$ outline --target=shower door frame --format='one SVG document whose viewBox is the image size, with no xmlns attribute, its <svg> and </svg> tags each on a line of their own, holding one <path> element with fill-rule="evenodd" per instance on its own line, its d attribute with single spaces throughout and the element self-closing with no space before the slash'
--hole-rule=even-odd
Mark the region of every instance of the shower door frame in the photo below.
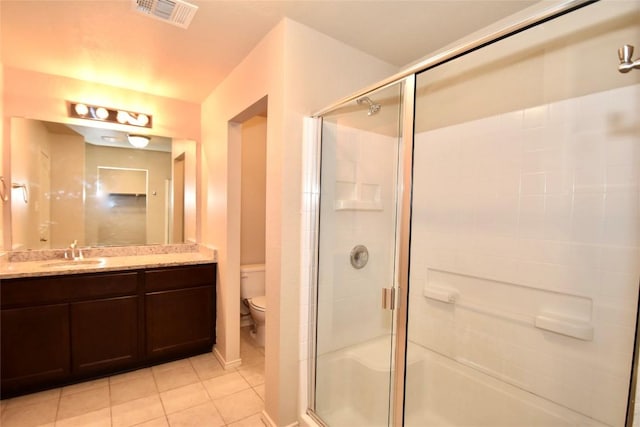
<svg viewBox="0 0 640 427">
<path fill-rule="evenodd" d="M 487 29 L 485 34 L 442 51 L 393 76 L 341 100 L 310 116 L 318 127 L 313 135 L 316 164 L 311 166 L 311 178 L 313 187 L 319 190 L 319 166 L 320 129 L 323 116 L 348 103 L 379 89 L 404 81 L 402 113 L 402 150 L 400 154 L 400 175 L 398 179 L 398 226 L 397 252 L 398 256 L 396 277 L 398 281 L 395 312 L 396 326 L 394 330 L 396 336 L 395 351 L 395 372 L 394 383 L 390 392 L 392 426 L 402 426 L 404 421 L 404 394 L 407 334 L 411 207 L 413 166 L 413 149 L 415 102 L 415 87 L 416 75 L 525 30 L 593 3 L 600 0 L 568 0 L 552 5 L 535 6 L 540 10 L 526 10 L 510 18 L 508 22 L 500 21 Z M 308 413 L 314 421 L 324 424 L 314 412 L 313 406 L 315 390 L 315 364 L 316 302 L 311 296 L 309 319 L 310 329 L 309 352 Z M 318 212 L 311 212 L 312 237 L 311 251 L 317 251 L 318 241 Z M 314 252 L 310 275 L 312 294 L 317 289 L 317 252 Z M 635 383 L 636 367 L 633 363 L 632 379 Z M 633 419 L 632 415 L 627 417 L 627 424 Z"/>
<path fill-rule="evenodd" d="M 389 425 L 402 425 L 397 423 L 398 411 L 402 412 L 402 406 L 398 407 L 398 396 L 403 396 L 404 384 L 404 366 L 407 319 L 407 309 L 402 310 L 404 300 L 408 297 L 409 261 L 409 245 L 410 215 L 405 215 L 405 209 L 411 208 L 411 186 L 413 151 L 413 122 L 416 74 L 412 74 L 390 81 L 367 92 L 360 93 L 360 97 L 397 85 L 401 87 L 399 108 L 400 118 L 398 130 L 400 131 L 395 190 L 396 194 L 395 244 L 394 281 L 391 308 L 393 320 L 391 330 L 393 351 L 391 355 L 389 394 Z M 307 219 L 307 224 L 313 230 L 310 237 L 311 243 L 310 250 L 304 255 L 312 258 L 307 278 L 311 286 L 309 318 L 309 333 L 315 338 L 309 339 L 308 346 L 309 353 L 306 414 L 320 426 L 328 426 L 315 412 L 316 392 L 316 370 L 317 348 L 316 342 L 318 307 L 317 301 L 318 289 L 318 271 L 320 227 L 320 187 L 323 117 L 315 114 L 305 124 L 305 139 L 311 143 L 304 148 L 310 150 L 304 157 L 308 163 L 309 177 L 308 188 L 312 194 L 310 203 L 311 209 Z M 323 116 L 345 105 L 345 103 L 337 103 L 330 109 L 324 111 Z"/>
</svg>

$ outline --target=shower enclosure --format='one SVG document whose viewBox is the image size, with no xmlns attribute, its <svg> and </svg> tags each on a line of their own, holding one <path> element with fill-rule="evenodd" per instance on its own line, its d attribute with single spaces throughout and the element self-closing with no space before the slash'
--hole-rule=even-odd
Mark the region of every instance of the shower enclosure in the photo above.
<svg viewBox="0 0 640 427">
<path fill-rule="evenodd" d="M 640 274 L 640 70 L 627 69 L 634 59 L 625 45 L 640 45 L 640 2 L 568 2 L 537 11 L 426 60 L 414 68 L 317 114 L 321 127 L 316 245 L 310 370 L 309 413 L 317 423 L 332 426 L 481 426 L 630 425 L 633 418 L 632 372 Z"/>
</svg>

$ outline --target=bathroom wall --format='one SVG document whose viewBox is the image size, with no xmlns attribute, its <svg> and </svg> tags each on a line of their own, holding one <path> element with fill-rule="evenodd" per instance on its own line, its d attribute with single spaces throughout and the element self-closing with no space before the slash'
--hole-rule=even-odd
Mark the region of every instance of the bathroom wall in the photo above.
<svg viewBox="0 0 640 427">
<path fill-rule="evenodd" d="M 11 139 L 24 142 L 17 145 L 11 154 L 11 161 L 13 168 L 13 174 L 9 186 L 13 183 L 27 186 L 25 190 L 19 188 L 11 189 L 13 225 L 14 236 L 11 249 L 32 248 L 48 248 L 48 243 L 40 240 L 48 235 L 48 229 L 50 221 L 50 211 L 40 199 L 49 195 L 50 187 L 45 188 L 49 182 L 41 173 L 43 159 L 51 159 L 49 134 L 42 123 L 24 119 L 15 118 L 11 122 Z"/>
<path fill-rule="evenodd" d="M 2 251 L 4 239 L 4 219 L 5 217 L 4 212 L 6 203 L 0 200 L 0 252 Z M 5 118 L 3 113 L 4 105 L 0 98 L 0 137 L 3 141 L 5 138 Z M 4 150 L 1 143 L 0 145 L 0 176 L 4 177 L 9 172 L 5 169 L 4 160 Z M 4 93 L 4 80 L 3 76 L 4 72 L 4 66 L 0 60 L 0 94 Z M 0 58 L 2 57 L 1 52 L 1 46 L 0 49 Z M 0 181 L 0 186 L 3 184 Z"/>
<path fill-rule="evenodd" d="M 85 142 L 82 136 L 50 134 L 51 148 L 51 216 L 57 220 L 51 224 L 51 248 L 65 248 L 74 240 L 78 240 L 78 244 L 85 245 L 85 231 L 83 225 L 85 221 L 84 199 L 85 195 L 84 186 Z"/>
<path fill-rule="evenodd" d="M 241 265 L 252 264 L 263 264 L 265 260 L 265 218 L 266 196 L 266 151 L 267 117 L 256 116 L 242 123 L 242 142 L 241 213 L 241 250 L 240 261 Z"/>
<path fill-rule="evenodd" d="M 200 237 L 197 232 L 201 227 L 196 222 L 201 220 L 196 216 L 197 207 L 200 203 L 197 197 L 197 190 L 196 183 L 199 178 L 200 169 L 198 165 L 199 148 L 199 144 L 192 140 L 176 139 L 172 139 L 172 159 L 175 159 L 184 153 L 185 159 L 185 179 L 184 184 L 185 210 L 184 215 L 185 219 L 184 228 L 184 242 L 200 242 Z M 189 221 L 188 218 L 196 218 L 196 221 Z M 173 177 L 173 168 L 171 175 Z M 195 171 L 195 173 L 190 172 Z"/>
<path fill-rule="evenodd" d="M 488 375 L 611 425 L 623 425 L 634 340 L 640 268 L 640 152 L 637 147 L 640 84 L 502 114 L 416 135 L 416 162 L 413 212 L 411 289 L 409 333 L 410 340 Z M 571 336 L 537 329 L 534 322 L 544 314 L 592 331 L 594 338 Z M 424 297 L 425 289 L 458 293 L 458 300 L 452 305 Z"/>
<path fill-rule="evenodd" d="M 85 179 L 91 189 L 87 190 L 85 206 L 86 210 L 85 236 L 87 245 L 93 246 L 100 243 L 99 234 L 101 219 L 101 215 L 97 212 L 102 209 L 102 195 L 92 190 L 97 190 L 98 174 L 98 167 L 141 169 L 148 171 L 148 182 L 146 202 L 146 244 L 159 244 L 164 243 L 165 235 L 166 206 L 165 181 L 171 179 L 171 153 L 146 150 L 136 150 L 111 147 L 95 146 L 87 143 L 86 150 Z"/>
<path fill-rule="evenodd" d="M 66 100 L 73 100 L 123 108 L 134 111 L 145 111 L 153 115 L 154 134 L 200 142 L 200 105 L 175 99 L 160 97 L 149 94 L 101 84 L 97 82 L 83 81 L 26 70 L 9 67 L 3 67 L 3 107 L 5 130 L 2 143 L 5 160 L 5 170 L 8 170 L 9 137 L 11 131 L 7 125 L 11 117 L 24 117 L 62 123 L 86 124 L 80 120 L 68 118 Z M 11 226 L 11 216 L 6 203 L 3 216 L 5 230 Z M 3 248 L 9 247 L 8 234 L 3 233 Z M 196 176 L 196 180 L 200 180 L 201 176 Z"/>
<path fill-rule="evenodd" d="M 300 307 L 300 293 L 309 289 L 300 285 L 300 212 L 302 204 L 301 181 L 301 153 L 303 118 L 339 98 L 395 72 L 395 68 L 295 22 L 285 19 L 278 24 L 212 94 L 204 102 L 202 108 L 202 131 L 205 167 L 202 175 L 208 177 L 207 206 L 203 206 L 205 221 L 203 237 L 218 248 L 219 272 L 219 306 L 218 343 L 216 349 L 224 360 L 231 363 L 239 357 L 239 337 L 240 221 L 239 148 L 228 141 L 237 131 L 228 121 L 268 94 L 267 164 L 266 251 L 267 276 L 266 376 L 266 394 L 265 411 L 275 425 L 288 425 L 298 420 L 300 394 L 306 391 L 306 378 L 299 384 L 299 367 L 306 366 L 307 322 L 308 306 Z"/>
</svg>

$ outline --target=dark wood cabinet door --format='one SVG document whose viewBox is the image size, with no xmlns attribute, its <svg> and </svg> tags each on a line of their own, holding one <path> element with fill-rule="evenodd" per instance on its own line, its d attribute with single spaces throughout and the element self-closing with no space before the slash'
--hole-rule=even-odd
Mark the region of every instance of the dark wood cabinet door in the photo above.
<svg viewBox="0 0 640 427">
<path fill-rule="evenodd" d="M 1 311 L 1 390 L 3 399 L 18 390 L 27 390 L 55 382 L 68 376 L 70 372 L 69 309 L 68 303 L 35 307 L 7 309 Z"/>
<path fill-rule="evenodd" d="M 193 353 L 200 351 L 210 351 L 214 341 L 214 311 L 215 303 L 213 286 L 206 286 L 193 288 L 147 293 L 145 297 L 146 335 L 146 344 L 147 356 L 152 359 L 169 358 L 176 355 Z"/>
<path fill-rule="evenodd" d="M 139 337 L 138 318 L 138 296 L 133 296 L 121 297 L 74 303 L 70 304 L 71 320 L 71 350 L 72 372 L 80 375 L 114 371 L 131 366 L 138 360 L 138 341 Z"/>
</svg>

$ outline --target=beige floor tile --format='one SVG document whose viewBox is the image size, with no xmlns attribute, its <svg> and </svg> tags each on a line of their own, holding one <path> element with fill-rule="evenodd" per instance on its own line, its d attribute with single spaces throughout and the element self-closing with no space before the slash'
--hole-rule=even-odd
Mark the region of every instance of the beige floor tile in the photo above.
<svg viewBox="0 0 640 427">
<path fill-rule="evenodd" d="M 201 426 L 214 427 L 219 427 L 224 425 L 224 421 L 212 402 L 209 401 L 194 407 L 172 414 L 168 416 L 170 427 L 197 427 Z"/>
<path fill-rule="evenodd" d="M 153 395 L 142 398 L 121 404 L 112 407 L 112 427 L 127 427 L 164 417 L 164 410 L 159 395 Z"/>
<path fill-rule="evenodd" d="M 154 366 L 151 368 L 154 374 L 158 372 L 180 368 L 183 368 L 191 365 L 188 359 L 181 359 L 174 361 Z"/>
<path fill-rule="evenodd" d="M 87 390 L 75 392 L 71 394 L 61 396 L 59 406 L 57 417 L 58 420 L 75 417 L 84 414 L 110 406 L 109 389 L 108 385 L 97 388 L 91 388 Z"/>
<path fill-rule="evenodd" d="M 223 420 L 228 424 L 259 413 L 263 410 L 264 406 L 263 402 L 257 394 L 252 389 L 248 389 L 214 401 L 216 407 L 222 416 Z"/>
<path fill-rule="evenodd" d="M 85 414 L 70 418 L 55 421 L 55 427 L 111 427 L 111 409 L 109 407 L 90 412 Z"/>
<path fill-rule="evenodd" d="M 58 405 L 58 399 L 51 399 L 36 404 L 26 405 L 20 405 L 13 407 L 4 408 L 0 422 L 1 427 L 27 427 L 38 426 L 54 422 L 56 417 L 56 412 Z"/>
<path fill-rule="evenodd" d="M 262 384 L 252 387 L 254 390 L 260 397 L 264 402 L 265 398 L 265 384 Z"/>
<path fill-rule="evenodd" d="M 166 417 L 160 417 L 162 418 L 157 418 L 140 424 L 136 424 L 135 427 L 169 427 L 169 424 Z"/>
<path fill-rule="evenodd" d="M 109 382 L 109 378 L 104 378 L 96 380 L 88 381 L 63 387 L 62 390 L 62 396 L 96 389 L 101 388 L 107 386 Z"/>
<path fill-rule="evenodd" d="M 233 372 L 219 377 L 212 378 L 202 382 L 212 399 L 218 399 L 235 393 L 250 388 L 250 384 L 237 372 Z"/>
<path fill-rule="evenodd" d="M 243 365 L 249 365 L 264 362 L 264 354 L 255 348 L 241 345 L 240 355 Z"/>
<path fill-rule="evenodd" d="M 189 359 L 183 359 L 186 361 L 186 365 L 176 365 L 176 367 L 172 369 L 164 369 L 156 371 L 154 367 L 153 372 L 155 378 L 158 390 L 161 392 L 198 382 L 199 379 L 195 371 L 188 360 Z"/>
<path fill-rule="evenodd" d="M 109 377 L 109 381 L 111 385 L 117 384 L 121 382 L 125 382 L 137 379 L 144 378 L 153 378 L 153 376 L 151 368 L 145 368 Z"/>
<path fill-rule="evenodd" d="M 115 405 L 147 396 L 158 393 L 155 380 L 152 375 L 145 375 L 128 381 L 118 382 L 111 384 L 111 404 Z"/>
<path fill-rule="evenodd" d="M 166 414 L 171 414 L 200 404 L 209 401 L 209 396 L 206 390 L 200 382 L 192 384 L 167 391 L 160 394 L 164 408 Z"/>
<path fill-rule="evenodd" d="M 61 392 L 61 388 L 55 388 L 57 389 L 48 390 L 36 393 L 34 393 L 13 398 L 2 401 L 3 408 L 10 408 L 41 403 L 50 400 L 56 400 L 56 401 L 60 398 Z"/>
<path fill-rule="evenodd" d="M 239 367 L 237 369 L 240 375 L 252 386 L 256 386 L 265 383 L 264 374 L 264 361 L 261 362 L 256 364 L 246 365 L 242 365 Z"/>
<path fill-rule="evenodd" d="M 262 416 L 259 413 L 249 417 L 227 425 L 229 427 L 265 427 L 268 425 L 262 420 Z"/>
<path fill-rule="evenodd" d="M 191 364 L 201 380 L 205 380 L 211 378 L 223 375 L 227 373 L 215 357 L 210 353 L 205 354 L 193 357 L 190 358 Z"/>
</svg>

